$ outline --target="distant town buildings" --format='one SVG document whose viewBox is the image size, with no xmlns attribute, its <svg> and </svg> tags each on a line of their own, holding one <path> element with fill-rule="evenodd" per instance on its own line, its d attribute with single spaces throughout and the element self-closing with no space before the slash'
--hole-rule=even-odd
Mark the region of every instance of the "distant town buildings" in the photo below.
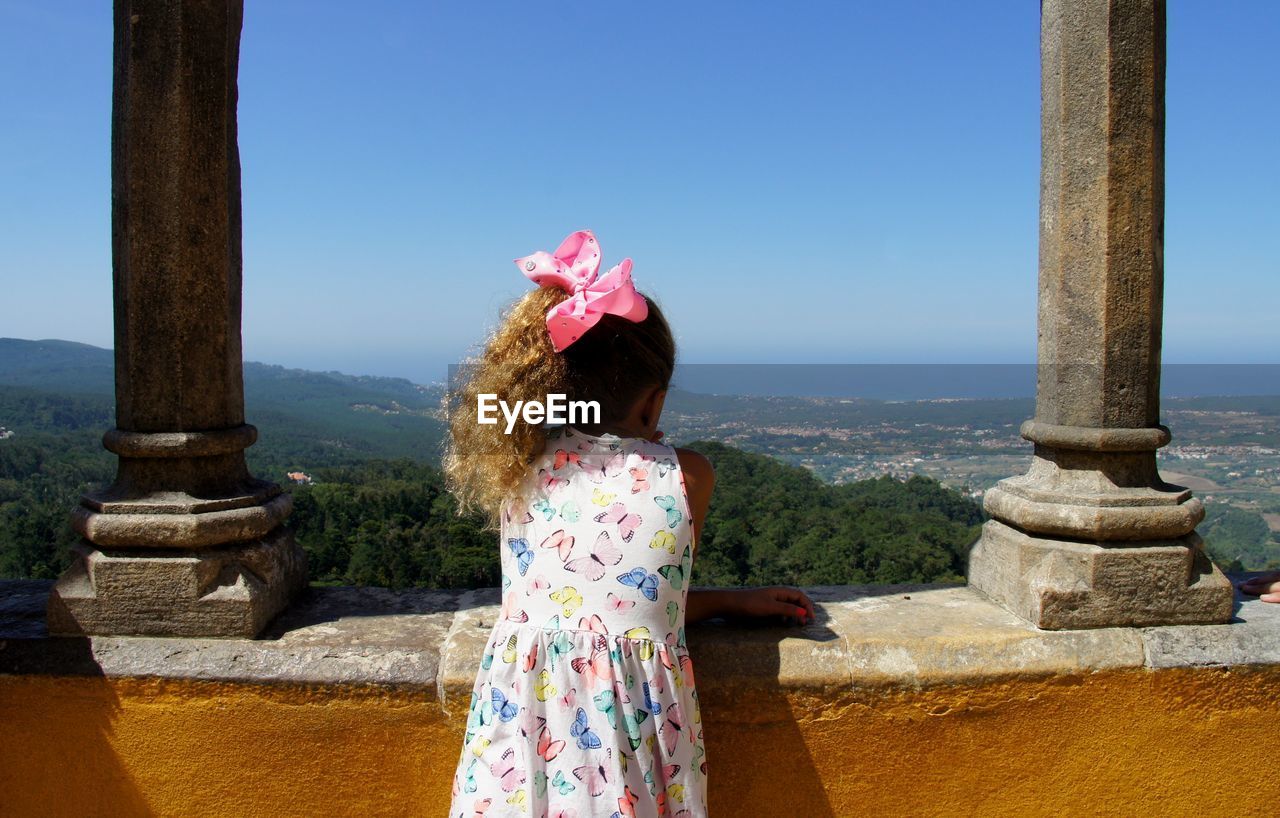
<svg viewBox="0 0 1280 818">
<path fill-rule="evenodd" d="M 287 472 L 287 478 L 292 482 L 296 484 L 312 484 L 312 478 L 304 472 L 300 471 Z"/>
<path fill-rule="evenodd" d="M 0 439 L 5 439 L 13 437 L 15 434 L 15 432 L 3 426 L 0 426 Z"/>
</svg>

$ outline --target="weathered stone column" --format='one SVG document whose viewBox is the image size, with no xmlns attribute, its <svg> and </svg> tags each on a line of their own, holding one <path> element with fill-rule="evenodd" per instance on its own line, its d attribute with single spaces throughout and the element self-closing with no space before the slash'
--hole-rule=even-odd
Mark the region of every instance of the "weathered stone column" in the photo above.
<svg viewBox="0 0 1280 818">
<path fill-rule="evenodd" d="M 47 607 L 50 633 L 253 636 L 306 584 L 305 555 L 282 524 L 291 509 L 291 498 L 276 484 L 251 477 L 243 453 L 256 439 L 256 428 L 244 423 L 241 336 L 241 190 L 236 118 L 238 56 L 243 0 L 115 0 L 112 141 L 112 213 L 117 427 L 104 435 L 104 445 L 119 456 L 117 478 L 109 488 L 84 495 L 71 520 L 82 537 L 72 566 L 57 582 Z"/>
<path fill-rule="evenodd" d="M 1041 176 L 1038 373 L 1036 418 L 1023 424 L 1022 436 L 1035 444 L 1033 464 L 1028 474 L 1003 480 L 985 496 L 985 507 L 991 517 L 970 556 L 969 583 L 1042 629 L 1226 622 L 1232 615 L 1230 582 L 1208 560 L 1195 530 L 1205 511 L 1188 489 L 1164 483 L 1157 473 L 1155 451 L 1170 441 L 1169 431 L 1158 423 L 1163 272 L 1165 5 L 1163 0 L 1042 0 L 1042 172 Z"/>
</svg>

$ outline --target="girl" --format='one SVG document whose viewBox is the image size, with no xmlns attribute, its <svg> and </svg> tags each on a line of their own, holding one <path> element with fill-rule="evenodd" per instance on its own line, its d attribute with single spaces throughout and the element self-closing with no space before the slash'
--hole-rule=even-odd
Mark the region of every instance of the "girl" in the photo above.
<svg viewBox="0 0 1280 818">
<path fill-rule="evenodd" d="M 445 459 L 445 475 L 463 510 L 481 510 L 501 532 L 502 605 L 473 688 L 463 745 L 454 779 L 450 816 L 535 816 L 550 818 L 705 816 L 707 768 L 699 703 L 684 633 L 686 622 L 722 615 L 780 615 L 801 623 L 813 617 L 813 603 L 798 589 L 779 587 L 721 590 L 691 590 L 691 570 L 715 475 L 706 457 L 662 443 L 658 423 L 675 362 L 675 342 L 660 309 L 632 286 L 630 258 L 599 278 L 600 248 L 590 230 L 568 236 L 554 254 L 539 252 L 515 262 L 539 286 L 516 303 L 450 400 L 450 437 Z M 546 402 L 550 394 L 599 403 L 599 421 L 549 429 L 523 421 L 480 424 L 479 400 Z"/>
</svg>

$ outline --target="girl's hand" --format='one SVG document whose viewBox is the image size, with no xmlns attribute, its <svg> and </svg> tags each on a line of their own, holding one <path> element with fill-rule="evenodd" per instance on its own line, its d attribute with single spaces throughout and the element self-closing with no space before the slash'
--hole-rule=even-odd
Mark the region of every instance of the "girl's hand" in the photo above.
<svg viewBox="0 0 1280 818">
<path fill-rule="evenodd" d="M 1258 595 L 1263 602 L 1280 602 L 1280 572 L 1273 572 L 1248 579 L 1240 583 L 1236 586 L 1245 594 L 1252 595 Z"/>
<path fill-rule="evenodd" d="M 781 616 L 787 624 L 807 624 L 812 622 L 815 616 L 814 607 L 810 598 L 800 589 L 787 586 L 769 586 L 757 588 L 746 588 L 735 592 L 736 602 L 735 613 L 739 615 L 760 617 Z"/>
</svg>

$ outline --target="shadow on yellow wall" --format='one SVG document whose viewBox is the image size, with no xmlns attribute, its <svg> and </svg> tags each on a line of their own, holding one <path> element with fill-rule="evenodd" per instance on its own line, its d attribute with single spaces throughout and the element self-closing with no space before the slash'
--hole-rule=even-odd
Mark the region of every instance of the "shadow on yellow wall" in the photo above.
<svg viewBox="0 0 1280 818">
<path fill-rule="evenodd" d="M 972 815 L 1148 814 L 1201 816 L 1269 812 L 1280 799 L 1274 741 L 1279 728 L 1280 670 L 1131 670 L 926 690 L 760 690 L 708 683 L 703 695 L 713 816 Z M 0 723 L 5 727 L 0 759 L 0 813 L 7 815 L 174 815 L 309 816 L 337 814 L 444 816 L 461 738 L 461 715 L 447 720 L 432 691 L 85 677 L 0 676 Z"/>
</svg>

